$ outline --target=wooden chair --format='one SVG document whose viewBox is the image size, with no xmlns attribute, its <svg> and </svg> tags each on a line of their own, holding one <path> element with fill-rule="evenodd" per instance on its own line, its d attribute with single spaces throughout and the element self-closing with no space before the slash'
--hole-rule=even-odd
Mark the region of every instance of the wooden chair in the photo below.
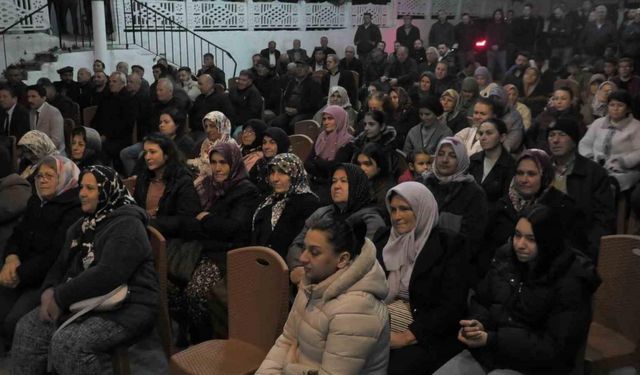
<svg viewBox="0 0 640 375">
<path fill-rule="evenodd" d="M 131 195 L 132 195 L 135 193 L 135 189 L 137 178 L 137 176 L 132 176 L 122 180 L 125 186 Z"/>
<path fill-rule="evenodd" d="M 96 114 L 98 107 L 99 106 L 90 106 L 83 109 L 83 116 L 84 126 L 91 127 L 92 127 L 92 122 Z"/>
<path fill-rule="evenodd" d="M 71 153 L 71 134 L 76 125 L 74 120 L 69 118 L 65 118 L 64 120 L 63 118 L 63 130 L 65 145 L 65 149 L 68 155 L 72 154 Z"/>
<path fill-rule="evenodd" d="M 230 90 L 235 87 L 236 87 L 237 83 L 237 81 L 238 77 L 232 77 L 227 80 L 227 89 Z"/>
<path fill-rule="evenodd" d="M 229 340 L 211 340 L 191 347 L 172 356 L 170 363 L 170 375 L 203 375 L 216 374 L 220 375 L 243 374 L 252 374 L 259 366 L 281 332 L 288 315 L 288 295 L 289 291 L 288 268 L 282 257 L 272 250 L 264 247 L 248 247 L 230 251 L 227 255 L 227 284 L 229 300 L 228 314 L 229 318 Z"/>
<path fill-rule="evenodd" d="M 398 171 L 395 171 L 396 175 L 397 176 L 398 176 L 402 175 L 405 171 L 409 169 L 408 163 L 404 152 L 396 148 L 395 152 L 397 156 L 398 164 L 397 163 Z"/>
<path fill-rule="evenodd" d="M 610 369 L 625 366 L 640 365 L 640 318 L 640 300 L 637 295 L 640 288 L 640 236 L 621 235 L 602 236 L 598 264 L 598 270 L 603 282 L 596 292 L 594 298 L 594 314 L 588 337 L 585 359 L 591 363 L 594 369 Z"/>
<path fill-rule="evenodd" d="M 166 248 L 166 240 L 158 230 L 148 225 L 147 230 L 154 258 L 154 263 L 159 282 L 160 290 L 160 300 L 158 316 L 156 324 L 156 329 L 160 337 L 164 352 L 168 360 L 172 356 L 173 350 L 171 332 L 171 323 L 168 308 L 168 299 L 167 292 L 168 282 L 167 276 L 168 268 Z M 115 375 L 129 375 L 131 372 L 127 346 L 120 346 L 113 351 L 112 359 L 113 371 Z"/>
<path fill-rule="evenodd" d="M 223 85 L 219 83 L 215 83 L 214 85 L 214 89 L 215 93 L 221 94 L 219 93 L 225 93 L 226 91 L 224 85 Z"/>
<path fill-rule="evenodd" d="M 309 136 L 302 134 L 295 134 L 290 136 L 289 136 L 291 148 L 291 152 L 299 157 L 303 162 L 307 160 L 313 148 L 314 142 Z"/>
<path fill-rule="evenodd" d="M 294 134 L 302 134 L 308 136 L 314 143 L 322 130 L 320 124 L 313 120 L 303 120 L 297 122 L 294 127 Z"/>
<path fill-rule="evenodd" d="M 102 151 L 102 141 L 100 137 L 100 135 L 98 131 L 92 128 L 86 126 L 84 127 L 87 139 L 87 147 L 88 147 L 98 153 Z"/>
</svg>

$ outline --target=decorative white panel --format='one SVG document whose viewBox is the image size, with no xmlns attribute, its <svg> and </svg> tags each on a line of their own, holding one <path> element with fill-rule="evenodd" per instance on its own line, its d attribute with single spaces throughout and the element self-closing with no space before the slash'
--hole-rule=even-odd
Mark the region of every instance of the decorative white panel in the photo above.
<svg viewBox="0 0 640 375">
<path fill-rule="evenodd" d="M 252 17 L 254 29 L 272 29 L 295 28 L 299 27 L 299 3 L 282 3 L 275 1 L 277 2 L 253 3 L 253 8 L 250 17 Z"/>
<path fill-rule="evenodd" d="M 42 6 L 46 4 L 47 0 L 0 0 L 0 30 L 3 30 L 19 20 L 21 18 L 27 15 Z M 9 32 L 20 32 L 27 31 L 46 30 L 50 28 L 50 23 L 49 19 L 48 8 L 44 8 L 43 10 L 26 19 L 20 24 L 13 27 Z"/>
<path fill-rule="evenodd" d="M 191 1 L 187 3 L 188 5 L 188 28 L 195 31 L 214 30 L 234 30 L 247 28 L 247 3 L 243 2 L 211 1 Z"/>
<path fill-rule="evenodd" d="M 400 16 L 408 15 L 417 16 L 424 16 L 427 6 L 427 0 L 398 0 L 397 5 L 397 15 Z"/>
<path fill-rule="evenodd" d="M 163 16 L 168 18 L 180 25 L 184 26 L 187 25 L 187 19 L 185 2 L 181 1 L 154 1 L 141 2 L 151 9 L 147 9 L 134 2 L 124 2 L 125 10 L 125 16 L 126 28 L 129 29 L 132 27 L 132 17 L 135 21 L 135 28 L 149 30 L 163 30 L 180 29 L 177 25 L 168 22 L 164 22 Z"/>
<path fill-rule="evenodd" d="M 359 25 L 363 23 L 363 14 L 368 12 L 372 14 L 372 22 L 379 26 L 390 26 L 389 13 L 390 5 L 365 4 L 363 5 L 352 5 L 352 24 L 355 26 Z"/>
<path fill-rule="evenodd" d="M 312 3 L 308 4 L 305 4 L 306 18 L 306 28 L 340 28 L 345 27 L 345 11 L 344 6 L 337 6 L 330 3 Z"/>
</svg>

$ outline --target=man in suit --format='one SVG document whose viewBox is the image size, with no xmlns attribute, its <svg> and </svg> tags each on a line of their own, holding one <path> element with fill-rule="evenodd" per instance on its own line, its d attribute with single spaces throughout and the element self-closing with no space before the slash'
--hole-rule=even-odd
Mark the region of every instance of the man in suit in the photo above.
<svg viewBox="0 0 640 375">
<path fill-rule="evenodd" d="M 293 44 L 293 48 L 289 50 L 287 50 L 287 55 L 289 56 L 289 60 L 292 61 L 304 60 L 308 62 L 309 58 L 305 49 L 301 48 L 301 43 L 299 39 L 294 39 Z"/>
<path fill-rule="evenodd" d="M 9 136 L 15 136 L 18 141 L 24 134 L 30 130 L 29 116 L 29 112 L 27 108 L 18 103 L 18 97 L 15 89 L 8 85 L 2 85 L 0 88 L 0 135 Z"/>
<path fill-rule="evenodd" d="M 355 57 L 355 46 L 347 46 L 345 49 L 345 57 L 340 60 L 339 67 L 342 70 L 350 70 L 356 72 L 359 76 L 361 80 L 363 77 L 363 67 L 362 63 L 359 59 Z"/>
<path fill-rule="evenodd" d="M 48 78 L 40 78 L 37 82 L 37 84 L 41 85 L 45 88 L 47 95 L 47 102 L 51 105 L 59 110 L 64 119 L 72 119 L 75 124 L 80 124 L 80 120 L 79 105 L 66 96 L 59 93 L 53 83 Z"/>
<path fill-rule="evenodd" d="M 269 66 L 273 68 L 274 67 L 276 66 L 279 60 L 281 54 L 279 50 L 276 49 L 276 42 L 271 40 L 268 44 L 268 48 L 261 50 L 260 55 L 265 58 L 269 62 Z"/>
<path fill-rule="evenodd" d="M 27 97 L 31 111 L 30 112 L 30 129 L 42 131 L 49 136 L 60 153 L 64 155 L 65 147 L 63 118 L 59 110 L 46 102 L 46 89 L 40 85 L 32 85 L 27 88 Z"/>
<path fill-rule="evenodd" d="M 18 102 L 24 106 L 28 106 L 27 95 L 27 85 L 22 81 L 24 77 L 23 70 L 19 66 L 15 65 L 9 65 L 6 69 L 4 75 L 7 81 L 8 85 L 14 88 L 15 92 L 18 97 Z"/>
<path fill-rule="evenodd" d="M 357 104 L 357 88 L 355 82 L 355 78 L 352 72 L 348 70 L 343 70 L 339 68 L 339 61 L 337 55 L 333 54 L 327 55 L 326 64 L 326 69 L 328 70 L 328 74 L 324 75 L 322 82 L 322 92 L 323 96 L 327 96 L 331 87 L 340 86 L 344 88 L 347 92 L 352 105 Z"/>
</svg>

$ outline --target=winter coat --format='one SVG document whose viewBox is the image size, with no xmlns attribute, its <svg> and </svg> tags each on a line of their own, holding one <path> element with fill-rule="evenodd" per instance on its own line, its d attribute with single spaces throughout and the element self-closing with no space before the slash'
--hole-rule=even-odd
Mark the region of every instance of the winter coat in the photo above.
<svg viewBox="0 0 640 375">
<path fill-rule="evenodd" d="M 111 141 L 122 141 L 130 144 L 133 132 L 135 119 L 137 118 L 136 105 L 131 105 L 132 97 L 126 89 L 122 89 L 119 93 L 106 96 L 98 107 L 94 118 L 92 127 L 99 131 L 99 133 Z"/>
<path fill-rule="evenodd" d="M 614 45 L 617 37 L 617 31 L 615 27 L 611 22 L 606 21 L 599 29 L 595 21 L 593 22 L 589 22 L 582 31 L 579 40 L 582 46 L 584 53 L 590 56 L 594 56 L 599 58 L 602 57 L 607 46 Z"/>
<path fill-rule="evenodd" d="M 250 243 L 251 235 L 251 220 L 259 202 L 259 192 L 255 185 L 246 179 L 239 182 L 218 198 L 208 210 L 209 214 L 201 220 L 191 218 L 183 220 L 183 236 L 187 239 L 197 239 L 203 244 L 203 254 L 218 261 L 226 261 L 226 251 L 245 246 Z"/>
<path fill-rule="evenodd" d="M 476 295 L 471 298 L 469 318 L 480 321 L 488 333 L 487 346 L 470 350 L 474 357 L 489 371 L 498 368 L 507 368 L 526 374 L 568 374 L 573 369 L 578 351 L 585 341 L 591 318 L 591 297 L 599 283 L 594 267 L 584 256 L 565 247 L 551 262 L 548 268 L 536 273 L 526 270 L 526 265 L 518 262 L 511 245 L 507 244 L 497 251 L 490 270 L 476 289 Z"/>
<path fill-rule="evenodd" d="M 240 90 L 236 87 L 230 88 L 228 95 L 232 105 L 235 110 L 233 116 L 235 120 L 235 127 L 244 125 L 249 119 L 261 119 L 262 113 L 263 99 L 260 92 L 255 85 L 251 85 L 244 90 Z"/>
<path fill-rule="evenodd" d="M 427 127 L 420 123 L 411 128 L 407 134 L 403 148 L 404 153 L 407 154 L 414 151 L 423 150 L 432 155 L 435 153 L 438 143 L 445 137 L 453 135 L 451 129 L 446 125 L 439 121 L 435 124 L 431 125 L 431 128 Z M 431 134 L 429 135 L 425 137 L 425 134 Z"/>
<path fill-rule="evenodd" d="M 547 33 L 548 37 L 548 45 L 554 48 L 563 48 L 572 46 L 574 42 L 573 20 L 569 17 L 564 17 L 559 19 L 553 16 L 550 19 Z"/>
<path fill-rule="evenodd" d="M 254 222 L 254 227 L 252 231 L 252 244 L 269 247 L 277 252 L 285 259 L 290 245 L 303 228 L 305 221 L 319 206 L 319 202 L 317 197 L 310 193 L 303 193 L 290 196 L 281 215 L 273 229 L 271 222 L 272 206 L 266 206 L 255 213 Z"/>
<path fill-rule="evenodd" d="M 7 243 L 5 256 L 14 254 L 19 257 L 21 264 L 17 269 L 17 273 L 20 280 L 20 285 L 26 287 L 36 287 L 41 284 L 46 274 L 54 263 L 63 246 L 67 230 L 82 215 L 78 195 L 78 189 L 74 188 L 66 191 L 43 204 L 39 197 L 34 193 L 27 202 L 27 206 L 22 219 L 15 228 Z"/>
<path fill-rule="evenodd" d="M 587 248 L 581 249 L 596 263 L 600 245 L 600 238 L 605 235 L 614 234 L 615 210 L 614 194 L 606 170 L 596 163 L 576 153 L 573 168 L 567 176 L 567 195 L 576 201 L 576 207 L 587 226 L 585 232 L 587 236 Z"/>
<path fill-rule="evenodd" d="M 439 21 L 432 25 L 429 34 L 428 40 L 429 46 L 433 46 L 437 47 L 439 44 L 444 43 L 449 47 L 453 46 L 455 37 L 454 34 L 454 26 L 450 23 L 446 21 L 443 23 Z"/>
<path fill-rule="evenodd" d="M 436 227 L 432 231 L 422 250 L 418 255 L 410 278 L 409 289 L 409 303 L 414 322 L 408 328 L 416 336 L 417 344 L 422 346 L 429 357 L 430 368 L 425 369 L 424 373 L 430 373 L 434 371 L 462 350 L 462 345 L 457 339 L 457 333 L 459 329 L 459 321 L 465 317 L 467 312 L 467 298 L 469 287 L 469 250 L 466 246 L 466 242 L 460 237 L 441 230 Z"/>
<path fill-rule="evenodd" d="M 74 302 L 106 294 L 123 284 L 127 284 L 129 290 L 127 298 L 122 306 L 115 311 L 88 314 L 111 320 L 123 326 L 126 330 L 139 334 L 149 331 L 154 325 L 160 299 L 158 281 L 154 266 L 154 259 L 146 230 L 147 214 L 143 209 L 134 205 L 125 205 L 115 210 L 105 219 L 97 224 L 93 245 L 95 261 L 88 269 L 84 269 L 82 259 L 84 255 L 79 251 L 71 252 L 71 242 L 80 237 L 82 220 L 78 220 L 68 231 L 63 249 L 55 264 L 48 273 L 43 285 L 43 289 L 53 287 L 55 301 L 64 313 Z"/>
<path fill-rule="evenodd" d="M 494 203 L 507 194 L 509 189 L 510 184 L 515 173 L 516 165 L 515 161 L 511 155 L 503 148 L 502 152 L 491 170 L 483 181 L 485 153 L 484 151 L 475 154 L 470 157 L 470 161 L 469 174 L 473 176 L 476 181 L 483 189 L 487 197 L 488 204 Z"/>
<path fill-rule="evenodd" d="M 640 22 L 632 22 L 625 25 L 622 29 L 620 33 L 620 45 L 622 49 L 622 56 L 628 56 L 633 57 L 637 59 L 640 55 Z"/>
<path fill-rule="evenodd" d="M 158 203 L 158 209 L 156 213 L 156 217 L 150 220 L 150 225 L 159 230 L 165 237 L 174 238 L 180 235 L 180 224 L 183 219 L 193 218 L 202 211 L 200 200 L 193 183 L 193 177 L 183 168 L 176 168 L 174 176 L 165 181 L 165 189 Z M 134 198 L 139 206 L 146 209 L 147 195 L 151 179 L 150 172 L 146 171 L 137 177 Z"/>
<path fill-rule="evenodd" d="M 32 193 L 31 186 L 28 181 L 16 174 L 10 174 L 0 180 L 0 249 L 4 249 L 7 241 L 12 234 L 15 226 L 19 224 L 19 219 L 26 209 L 28 201 Z M 0 251 L 0 261 L 4 261 L 5 255 Z"/>
<path fill-rule="evenodd" d="M 356 46 L 358 55 L 367 54 L 376 47 L 378 43 L 382 40 L 380 29 L 377 25 L 371 24 L 366 28 L 364 24 L 357 27 L 356 33 L 354 37 L 354 43 Z"/>
<path fill-rule="evenodd" d="M 310 284 L 306 278 L 303 280 L 281 336 L 277 340 L 258 370 L 257 375 L 277 374 L 304 375 L 313 373 L 322 375 L 337 374 L 347 375 L 352 374 L 385 375 L 387 371 L 390 335 L 388 310 L 383 301 L 388 292 L 385 274 L 376 259 L 376 249 L 371 241 L 366 240 L 360 253 L 347 268 L 342 269 L 317 284 Z"/>
<path fill-rule="evenodd" d="M 494 45 L 498 45 L 498 50 L 501 51 L 506 50 L 507 44 L 507 26 L 504 22 L 498 23 L 494 22 L 490 22 L 486 28 L 486 45 L 490 48 Z"/>
</svg>

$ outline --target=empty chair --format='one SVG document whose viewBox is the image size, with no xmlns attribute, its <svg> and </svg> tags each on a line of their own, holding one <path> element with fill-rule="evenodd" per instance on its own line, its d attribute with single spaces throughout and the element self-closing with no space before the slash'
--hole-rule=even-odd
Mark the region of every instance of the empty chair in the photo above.
<svg viewBox="0 0 640 375">
<path fill-rule="evenodd" d="M 170 363 L 170 375 L 198 375 L 213 374 L 224 375 L 253 373 L 259 366 L 281 331 L 288 314 L 288 269 L 283 259 L 273 250 L 263 247 L 247 247 L 227 252 L 227 277 L 229 329 L 229 340 L 210 340 L 191 347 L 172 356 Z"/>
<path fill-rule="evenodd" d="M 640 361 L 638 346 L 640 339 L 640 301 L 637 297 L 637 292 L 640 287 L 640 236 L 622 235 L 602 236 L 598 262 L 598 270 L 603 282 L 594 296 L 594 314 L 589 333 L 586 352 L 586 360 L 592 362 L 594 368 L 610 369 L 628 365 L 637 365 Z"/>
<path fill-rule="evenodd" d="M 314 142 L 315 142 L 322 129 L 316 121 L 312 120 L 303 120 L 299 121 L 295 124 L 294 133 L 297 134 L 302 134 L 307 136 Z"/>
<path fill-rule="evenodd" d="M 291 147 L 291 152 L 300 158 L 301 160 L 306 161 L 311 152 L 313 148 L 314 142 L 309 136 L 302 134 L 296 134 L 289 136 Z"/>
</svg>

